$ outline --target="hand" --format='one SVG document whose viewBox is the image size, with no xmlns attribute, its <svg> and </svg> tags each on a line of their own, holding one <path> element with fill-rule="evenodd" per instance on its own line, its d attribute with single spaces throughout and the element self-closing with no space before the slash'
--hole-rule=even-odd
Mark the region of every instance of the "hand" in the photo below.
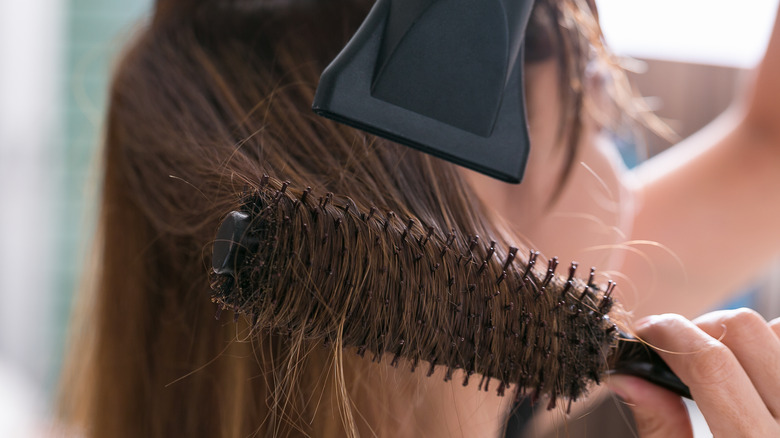
<svg viewBox="0 0 780 438">
<path fill-rule="evenodd" d="M 715 437 L 780 437 L 780 318 L 768 323 L 754 311 L 746 309 L 708 313 L 691 322 L 678 315 L 670 314 L 650 317 L 640 321 L 635 329 L 638 336 L 653 346 L 665 350 L 658 352 L 672 369 L 690 388 L 692 394 Z M 609 387 L 630 405 L 634 413 L 640 437 L 646 438 L 667 438 L 692 437 L 692 431 L 687 412 L 680 398 L 672 393 L 636 378 L 616 375 L 610 379 Z"/>
</svg>

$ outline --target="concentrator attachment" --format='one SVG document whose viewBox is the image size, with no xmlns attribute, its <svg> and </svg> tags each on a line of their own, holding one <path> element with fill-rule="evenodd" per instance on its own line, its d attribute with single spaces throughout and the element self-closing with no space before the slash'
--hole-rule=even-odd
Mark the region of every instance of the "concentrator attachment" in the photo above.
<svg viewBox="0 0 780 438">
<path fill-rule="evenodd" d="M 529 153 L 529 141 L 523 85 L 523 43 L 534 0 L 378 0 L 352 39 L 322 74 L 313 105 L 314 111 L 321 115 L 433 155 L 504 181 L 517 183 L 522 180 Z"/>
</svg>

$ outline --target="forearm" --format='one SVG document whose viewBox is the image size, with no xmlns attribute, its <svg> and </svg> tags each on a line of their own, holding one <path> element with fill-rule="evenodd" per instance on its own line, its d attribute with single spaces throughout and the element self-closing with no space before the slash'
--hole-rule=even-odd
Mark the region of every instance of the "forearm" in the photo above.
<svg viewBox="0 0 780 438">
<path fill-rule="evenodd" d="M 746 122 L 755 130 L 769 136 L 780 137 L 780 88 L 780 8 L 776 17 L 774 27 L 764 57 L 757 67 L 746 96 L 745 103 Z"/>
<path fill-rule="evenodd" d="M 642 205 L 633 228 L 633 238 L 658 242 L 665 249 L 651 248 L 642 257 L 629 256 L 623 271 L 642 291 L 644 300 L 636 305 L 638 315 L 670 311 L 678 312 L 690 317 L 711 308 L 760 273 L 780 252 L 780 151 L 780 20 L 776 20 L 765 56 L 752 75 L 743 94 L 728 111 L 697 134 L 638 167 L 633 173 L 637 183 L 635 189 Z"/>
<path fill-rule="evenodd" d="M 634 239 L 651 240 L 665 246 L 669 250 L 649 249 L 645 257 L 629 256 L 623 271 L 633 282 L 652 289 L 642 291 L 644 300 L 635 308 L 638 315 L 668 311 L 673 311 L 692 316 L 709 309 L 757 275 L 780 251 L 780 229 L 776 226 L 780 219 L 780 138 L 774 137 L 770 131 L 756 130 L 741 109 L 733 109 L 696 135 L 638 167 L 633 173 L 637 182 L 636 189 L 642 205 L 632 233 Z"/>
</svg>

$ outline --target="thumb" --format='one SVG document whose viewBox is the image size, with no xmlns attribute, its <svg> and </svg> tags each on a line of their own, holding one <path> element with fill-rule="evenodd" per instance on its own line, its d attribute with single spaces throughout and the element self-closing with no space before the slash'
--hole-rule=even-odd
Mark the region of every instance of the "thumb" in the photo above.
<svg viewBox="0 0 780 438">
<path fill-rule="evenodd" d="M 687 411 L 681 398 L 675 394 L 638 378 L 624 375 L 614 375 L 609 378 L 608 385 L 611 390 L 624 400 L 633 412 L 640 438 L 689 438 L 693 436 L 692 429 Z"/>
</svg>

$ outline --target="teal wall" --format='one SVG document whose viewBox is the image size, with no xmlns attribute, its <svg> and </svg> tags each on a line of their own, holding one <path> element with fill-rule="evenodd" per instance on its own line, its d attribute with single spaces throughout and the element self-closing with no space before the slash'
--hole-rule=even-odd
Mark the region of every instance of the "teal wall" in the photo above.
<svg viewBox="0 0 780 438">
<path fill-rule="evenodd" d="M 149 15 L 152 0 L 68 0 L 66 4 L 66 37 L 63 45 L 65 70 L 62 86 L 63 107 L 60 113 L 63 120 L 64 136 L 59 167 L 56 172 L 60 194 L 56 207 L 61 213 L 55 245 L 59 254 L 55 268 L 55 334 L 56 358 L 50 384 L 55 384 L 61 361 L 66 330 L 73 298 L 79 283 L 84 261 L 89 251 L 94 225 L 94 207 L 99 185 L 96 153 L 101 140 L 110 73 L 123 46 Z"/>
</svg>

